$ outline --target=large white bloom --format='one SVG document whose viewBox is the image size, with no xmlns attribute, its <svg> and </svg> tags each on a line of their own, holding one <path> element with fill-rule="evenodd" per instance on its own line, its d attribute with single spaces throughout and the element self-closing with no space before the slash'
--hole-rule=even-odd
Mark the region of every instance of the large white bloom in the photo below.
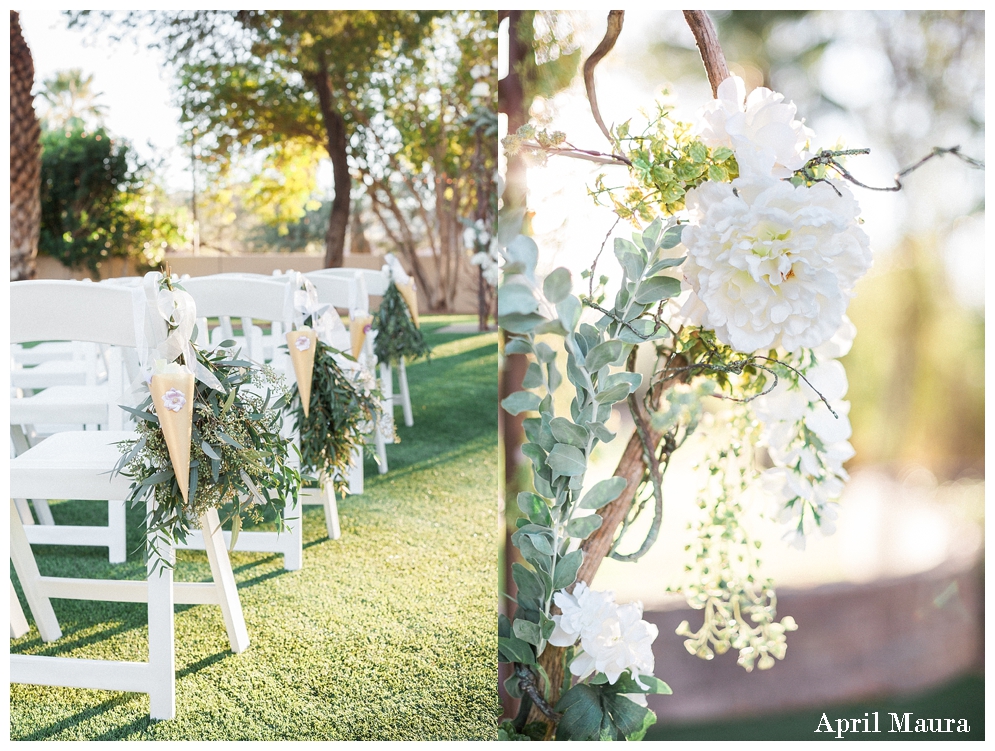
<svg viewBox="0 0 995 751">
<path fill-rule="evenodd" d="M 617 605 L 614 600 L 614 593 L 590 590 L 584 583 L 578 583 L 572 594 L 562 591 L 555 593 L 554 601 L 563 613 L 552 617 L 556 626 L 549 640 L 550 645 L 565 647 L 571 646 L 580 641 L 581 650 L 570 664 L 571 673 L 582 679 L 595 672 L 604 673 L 613 685 L 627 669 L 638 681 L 638 675 L 651 675 L 655 665 L 651 646 L 658 634 L 657 626 L 642 620 L 642 604 L 638 602 Z"/>
<path fill-rule="evenodd" d="M 694 292 L 683 312 L 693 322 L 714 330 L 720 340 L 744 354 L 779 346 L 791 351 L 818 346 L 839 330 L 856 281 L 869 269 L 871 258 L 867 236 L 857 224 L 859 207 L 851 192 L 841 183 L 835 189 L 826 183 L 797 187 L 775 178 L 754 176 L 727 183 L 706 182 L 686 194 L 690 221 L 681 238 L 688 251 L 683 274 Z"/>
<path fill-rule="evenodd" d="M 764 176 L 789 177 L 808 160 L 807 143 L 815 134 L 801 122 L 795 119 L 796 107 L 792 102 L 784 102 L 783 95 L 762 87 L 755 89 L 746 97 L 744 81 L 735 75 L 724 80 L 718 88 L 718 98 L 703 107 L 701 111 L 700 138 L 705 145 L 713 148 L 724 146 L 732 149 L 735 153 L 741 176 L 758 175 Z"/>
<path fill-rule="evenodd" d="M 658 628 L 642 619 L 642 603 L 636 602 L 617 606 L 614 618 L 604 620 L 595 628 L 585 630 L 580 637 L 583 651 L 570 665 L 571 673 L 582 678 L 596 671 L 605 674 L 611 684 L 615 684 L 623 672 L 629 670 L 634 677 L 651 674 L 654 669 L 654 657 L 652 651 L 652 643 L 658 635 Z"/>
</svg>

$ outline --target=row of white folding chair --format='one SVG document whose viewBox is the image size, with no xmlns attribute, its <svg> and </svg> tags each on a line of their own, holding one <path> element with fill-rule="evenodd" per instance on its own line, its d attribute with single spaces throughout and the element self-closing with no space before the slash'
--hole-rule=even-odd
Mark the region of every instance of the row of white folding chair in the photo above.
<svg viewBox="0 0 995 751">
<path fill-rule="evenodd" d="M 194 298 L 200 327 L 206 327 L 206 317 L 240 317 L 246 321 L 259 320 L 281 325 L 281 330 L 292 330 L 292 295 L 288 293 L 289 280 L 260 276 L 234 275 L 215 275 L 185 279 L 180 284 Z M 323 505 L 325 514 L 326 528 L 330 539 L 339 539 L 340 530 L 332 478 L 323 478 L 319 488 L 301 488 L 298 504 L 288 507 L 284 514 L 285 531 L 281 533 L 272 532 L 242 531 L 237 540 L 238 550 L 258 552 L 275 552 L 283 555 L 285 570 L 297 570 L 303 565 L 303 549 L 302 520 L 299 505 L 306 504 Z M 362 455 L 357 452 L 349 480 L 350 492 L 363 493 L 363 476 Z M 289 358 L 281 354 L 272 364 L 289 379 L 295 378 Z M 182 547 L 201 548 L 204 541 L 195 532 Z M 286 436 L 296 435 L 296 427 L 288 420 L 284 427 Z"/>
<path fill-rule="evenodd" d="M 344 268 L 332 268 L 307 273 L 305 276 L 316 285 L 332 285 L 337 280 L 347 280 L 351 283 L 358 309 L 367 313 L 370 308 L 369 297 L 378 295 L 382 297 L 386 291 L 389 281 L 383 272 L 366 269 Z M 391 406 L 391 421 L 393 421 L 393 410 L 400 402 L 405 424 L 408 428 L 414 424 L 407 377 L 405 359 L 401 357 L 398 364 L 398 381 L 400 396 L 394 397 L 392 366 L 389 362 L 379 362 L 382 395 L 385 403 Z M 375 340 L 376 332 L 374 329 L 369 340 L 371 351 Z M 340 298 L 346 293 L 334 292 L 328 291 Z"/>
<path fill-rule="evenodd" d="M 75 599 L 148 603 L 149 661 L 142 663 L 11 654 L 10 659 L 10 682 L 147 693 L 150 697 L 150 714 L 153 719 L 171 719 L 175 713 L 174 604 L 216 604 L 221 608 L 232 651 L 238 653 L 248 647 L 248 636 L 216 510 L 200 517 L 212 574 L 212 584 L 173 583 L 172 568 L 156 570 L 154 558 L 148 563 L 146 582 L 94 580 L 41 576 L 21 520 L 12 501 L 10 508 L 10 557 L 43 642 L 60 639 L 61 630 L 50 599 Z M 57 340 L 89 341 L 120 347 L 138 347 L 134 317 L 136 308 L 145 312 L 140 322 L 149 341 L 158 342 L 166 336 L 164 323 L 147 301 L 144 290 L 64 281 L 11 282 L 11 341 L 18 342 Z M 57 433 L 10 461 L 11 497 L 125 501 L 130 495 L 129 479 L 110 475 L 120 453 L 115 443 L 138 437 L 131 431 L 84 431 Z M 160 556 L 174 561 L 172 548 L 161 539 L 156 542 Z M 15 610 L 11 635 L 24 630 Z M 150 493 L 146 500 L 151 513 L 155 499 Z"/>
<path fill-rule="evenodd" d="M 10 399 L 11 446 L 13 455 L 20 455 L 52 434 L 68 430 L 123 430 L 131 422 L 119 405 L 127 401 L 125 388 L 137 374 L 137 368 L 127 369 L 125 363 L 137 365 L 137 357 L 132 350 L 104 346 L 105 379 L 102 383 L 91 382 L 84 385 L 52 385 L 35 394 Z M 125 562 L 127 553 L 125 538 L 126 510 L 124 501 L 108 500 L 108 524 L 91 526 L 65 525 L 56 524 L 46 498 L 30 498 L 39 522 L 35 524 L 27 499 L 15 497 L 14 501 L 26 530 L 27 538 L 34 544 L 69 545 L 89 545 L 107 548 L 110 563 Z"/>
</svg>

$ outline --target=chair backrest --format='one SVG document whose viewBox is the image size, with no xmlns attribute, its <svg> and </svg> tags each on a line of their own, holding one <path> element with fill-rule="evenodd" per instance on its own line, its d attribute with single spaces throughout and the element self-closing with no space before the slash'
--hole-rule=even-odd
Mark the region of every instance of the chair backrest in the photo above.
<svg viewBox="0 0 995 751">
<path fill-rule="evenodd" d="M 379 270 L 360 268 L 339 267 L 319 270 L 308 274 L 309 278 L 313 275 L 319 275 L 353 277 L 362 277 L 368 296 L 383 296 L 389 284 L 389 280 L 386 274 Z"/>
<path fill-rule="evenodd" d="M 350 275 L 328 274 L 321 272 L 312 272 L 304 275 L 316 288 L 320 302 L 330 304 L 336 308 L 346 310 L 350 313 L 365 313 L 369 311 L 369 297 L 363 278 L 355 274 Z"/>
<path fill-rule="evenodd" d="M 135 316 L 144 314 L 144 320 L 139 322 L 147 342 L 154 346 L 166 337 L 166 323 L 157 315 L 149 315 L 144 288 L 97 284 L 79 281 L 47 280 L 10 282 L 10 334 L 12 343 L 39 341 L 80 341 L 128 347 L 139 347 Z"/>
<path fill-rule="evenodd" d="M 223 338 L 232 338 L 231 317 L 242 318 L 245 357 L 260 362 L 264 362 L 263 340 L 260 332 L 253 334 L 253 319 L 271 322 L 273 335 L 281 336 L 280 332 L 289 329 L 293 319 L 292 297 L 287 280 L 255 275 L 230 275 L 226 274 L 191 278 L 181 281 L 180 286 L 194 298 L 199 319 L 216 317 L 220 319 Z M 201 342 L 205 343 L 206 327 L 201 333 Z"/>
</svg>

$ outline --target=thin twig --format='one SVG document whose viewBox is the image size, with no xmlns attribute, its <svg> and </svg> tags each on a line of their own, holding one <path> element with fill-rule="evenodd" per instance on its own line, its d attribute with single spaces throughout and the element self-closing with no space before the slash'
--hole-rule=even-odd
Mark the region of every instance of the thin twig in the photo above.
<svg viewBox="0 0 995 751">
<path fill-rule="evenodd" d="M 608 240 L 621 220 L 620 216 L 616 215 L 616 219 L 612 226 L 607 233 L 595 258 L 590 269 L 589 286 L 589 298 L 593 300 L 593 282 L 597 264 Z"/>
<path fill-rule="evenodd" d="M 607 26 L 605 35 L 597 47 L 584 64 L 583 71 L 585 86 L 594 119 L 609 142 L 614 143 L 609 130 L 604 123 L 598 106 L 594 80 L 594 71 L 599 62 L 612 50 L 622 29 L 624 18 L 624 11 L 613 10 L 608 13 Z"/>
<path fill-rule="evenodd" d="M 840 195 L 840 191 L 828 181 L 823 178 L 817 178 L 811 170 L 818 165 L 832 169 L 844 179 L 859 187 L 879 192 L 897 192 L 903 189 L 902 178 L 918 169 L 934 157 L 950 154 L 957 157 L 970 166 L 977 169 L 985 169 L 984 162 L 962 154 L 958 145 L 950 148 L 936 147 L 927 155 L 912 165 L 899 172 L 895 177 L 893 186 L 877 187 L 865 184 L 855 178 L 838 159 L 842 156 L 865 155 L 871 153 L 869 148 L 837 151 L 823 150 L 807 161 L 805 165 L 795 173 L 813 182 L 826 182 Z"/>
</svg>

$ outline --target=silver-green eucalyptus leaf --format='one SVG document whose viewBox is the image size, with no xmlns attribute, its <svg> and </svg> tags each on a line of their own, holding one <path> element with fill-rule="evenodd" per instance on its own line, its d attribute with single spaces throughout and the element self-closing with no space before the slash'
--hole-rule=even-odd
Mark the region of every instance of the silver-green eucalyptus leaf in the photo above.
<svg viewBox="0 0 995 751">
<path fill-rule="evenodd" d="M 533 291 L 528 286 L 516 283 L 505 283 L 498 288 L 498 316 L 504 316 L 515 313 L 525 315 L 533 313 L 538 309 L 538 302 L 535 298 Z"/>
<path fill-rule="evenodd" d="M 543 283 L 543 292 L 546 298 L 552 303 L 557 304 L 567 298 L 571 291 L 572 285 L 571 275 L 569 270 L 563 267 L 559 267 L 551 272 L 546 278 Z"/>
<path fill-rule="evenodd" d="M 560 321 L 567 332 L 572 332 L 579 322 L 582 311 L 582 307 L 580 302 L 577 297 L 569 295 L 556 304 L 557 313 Z"/>
<path fill-rule="evenodd" d="M 540 396 L 528 391 L 518 391 L 511 394 L 502 401 L 501 404 L 505 411 L 512 415 L 517 415 L 523 412 L 537 410 L 541 401 Z"/>
<path fill-rule="evenodd" d="M 555 417 L 550 422 L 550 427 L 552 434 L 558 442 L 568 444 L 582 449 L 586 449 L 589 438 L 589 434 L 587 429 L 570 421 L 562 417 Z"/>
<path fill-rule="evenodd" d="M 664 249 L 670 249 L 681 243 L 681 238 L 684 228 L 688 225 L 677 225 L 670 228 L 665 232 L 659 246 Z"/>
<path fill-rule="evenodd" d="M 549 453 L 546 459 L 548 465 L 553 472 L 555 476 L 572 476 L 581 475 L 586 471 L 587 461 L 585 456 L 577 447 L 561 443 L 557 443 Z"/>
<path fill-rule="evenodd" d="M 566 531 L 569 536 L 582 540 L 585 539 L 602 525 L 602 517 L 596 514 L 592 514 L 587 516 L 579 517 L 570 520 L 567 525 Z"/>
<path fill-rule="evenodd" d="M 626 487 L 627 483 L 626 479 L 621 477 L 612 477 L 595 484 L 580 500 L 577 508 L 586 509 L 599 509 L 618 498 Z"/>
</svg>

